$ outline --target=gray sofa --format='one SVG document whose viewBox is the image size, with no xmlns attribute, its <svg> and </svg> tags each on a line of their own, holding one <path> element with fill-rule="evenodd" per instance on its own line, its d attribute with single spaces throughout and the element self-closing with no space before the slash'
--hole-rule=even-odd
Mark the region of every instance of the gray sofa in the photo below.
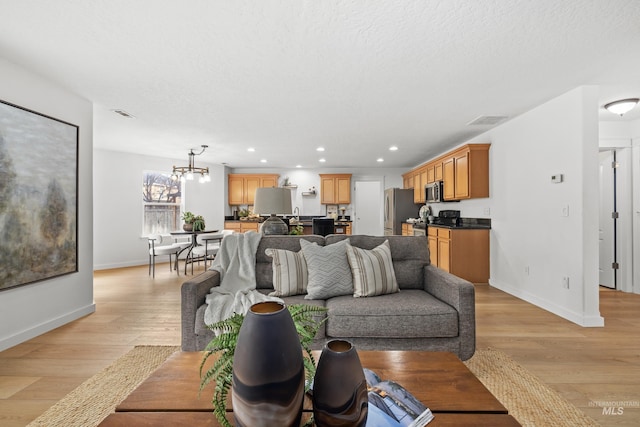
<svg viewBox="0 0 640 427">
<path fill-rule="evenodd" d="M 316 338 L 316 349 L 328 340 L 337 338 L 346 339 L 362 350 L 421 350 L 454 352 L 461 360 L 468 360 L 475 352 L 475 292 L 471 283 L 430 265 L 427 239 L 423 236 L 394 236 L 332 235 L 327 236 L 307 235 L 303 236 L 265 236 L 261 239 L 256 256 L 256 272 L 257 288 L 266 293 L 273 291 L 272 259 L 264 253 L 267 248 L 287 249 L 296 252 L 300 250 L 300 238 L 326 246 L 349 237 L 351 245 L 365 249 L 372 249 L 388 239 L 390 245 L 394 270 L 401 292 L 373 297 L 355 298 L 351 295 L 334 297 L 326 300 L 305 300 L 303 295 L 282 298 L 286 304 L 304 303 L 321 305 L 328 308 L 327 319 Z M 206 271 L 183 284 L 181 289 L 182 351 L 202 351 L 214 335 L 204 324 L 205 298 L 211 288 L 219 285 L 220 275 L 215 271 Z"/>
</svg>

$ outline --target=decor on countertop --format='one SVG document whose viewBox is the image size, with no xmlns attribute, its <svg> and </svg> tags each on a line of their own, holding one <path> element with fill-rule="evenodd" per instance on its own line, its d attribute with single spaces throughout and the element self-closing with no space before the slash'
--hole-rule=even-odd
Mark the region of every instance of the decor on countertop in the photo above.
<svg viewBox="0 0 640 427">
<path fill-rule="evenodd" d="M 77 272 L 78 228 L 78 126 L 0 100 L 0 229 L 2 236 L 0 247 L 0 259 L 2 263 L 0 270 L 0 290 L 6 289 Z"/>
<path fill-rule="evenodd" d="M 273 187 L 271 188 L 260 188 L 256 189 L 255 197 L 254 212 L 258 214 L 269 214 L 270 216 L 261 227 L 262 234 L 267 235 L 285 235 L 289 233 L 288 225 L 281 219 L 276 216 L 278 214 L 292 214 L 291 191 L 287 188 L 281 188 Z"/>
<path fill-rule="evenodd" d="M 304 227 L 305 226 L 297 224 L 299 225 L 294 226 L 289 232 L 290 235 L 303 235 L 304 233 Z"/>
<path fill-rule="evenodd" d="M 229 388 L 232 388 L 232 402 L 236 425 L 265 425 L 256 422 L 252 417 L 273 419 L 272 426 L 299 425 L 304 390 L 308 388 L 315 375 L 315 361 L 311 352 L 311 344 L 323 321 L 318 319 L 327 311 L 324 307 L 301 304 L 287 305 L 275 302 L 264 302 L 253 305 L 247 315 L 235 314 L 231 317 L 207 326 L 217 334 L 207 346 L 200 368 L 201 391 L 212 379 L 216 384 L 212 401 L 216 418 L 222 426 L 232 427 L 226 417 L 226 404 Z M 296 388 L 286 393 L 282 392 L 282 379 Z M 210 367 L 205 372 L 205 365 L 209 357 L 215 354 L 218 356 Z M 286 406 L 295 409 L 297 414 L 285 414 Z M 265 415 L 261 410 L 267 404 L 269 409 L 269 416 Z M 275 360 L 270 357 L 272 350 L 280 354 Z M 278 394 L 272 393 L 272 387 L 278 386 Z M 254 405 L 256 395 L 262 405 Z M 251 391 L 252 398 L 247 397 L 246 391 Z M 272 401 L 277 396 L 279 401 Z M 311 420 L 305 425 L 311 425 Z"/>
<path fill-rule="evenodd" d="M 206 149 L 209 145 L 201 145 L 202 149 L 199 153 L 195 153 L 191 148 L 188 154 L 189 158 L 189 166 L 181 166 L 179 167 L 174 165 L 171 177 L 172 180 L 176 181 L 179 179 L 184 182 L 186 180 L 194 180 L 194 173 L 200 173 L 199 183 L 210 182 L 209 168 L 207 167 L 203 168 L 194 166 L 194 156 L 203 154 Z"/>
<path fill-rule="evenodd" d="M 312 399 L 314 418 L 317 427 L 344 426 L 365 426 L 368 413 L 368 396 L 367 385 L 362 366 L 355 348 L 349 341 L 341 340 L 331 340 L 325 345 L 320 356 L 314 380 Z"/>
</svg>

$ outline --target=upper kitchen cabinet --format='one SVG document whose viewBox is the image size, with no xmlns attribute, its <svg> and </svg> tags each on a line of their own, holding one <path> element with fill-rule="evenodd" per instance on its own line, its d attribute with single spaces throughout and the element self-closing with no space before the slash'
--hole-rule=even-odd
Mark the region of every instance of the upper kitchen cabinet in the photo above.
<svg viewBox="0 0 640 427">
<path fill-rule="evenodd" d="M 415 171 L 411 171 L 405 174 L 403 174 L 403 188 L 406 189 L 410 189 L 414 188 L 414 179 Z"/>
<path fill-rule="evenodd" d="M 428 181 L 428 166 L 423 166 L 416 170 L 415 169 L 414 182 L 414 203 L 425 203 L 425 190 L 424 188 Z"/>
<path fill-rule="evenodd" d="M 257 188 L 270 187 L 276 187 L 280 176 L 276 174 L 228 174 L 228 205 L 252 205 L 254 201 L 255 192 Z"/>
<path fill-rule="evenodd" d="M 351 204 L 351 174 L 320 174 L 321 184 L 321 204 Z"/>
<path fill-rule="evenodd" d="M 446 156 L 442 162 L 443 168 L 444 200 L 458 200 L 489 197 L 489 150 L 490 144 L 468 144 L 454 151 Z"/>
</svg>

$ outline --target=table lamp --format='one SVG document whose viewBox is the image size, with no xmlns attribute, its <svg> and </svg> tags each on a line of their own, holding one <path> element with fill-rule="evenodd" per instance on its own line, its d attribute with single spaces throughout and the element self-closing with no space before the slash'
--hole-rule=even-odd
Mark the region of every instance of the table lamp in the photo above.
<svg viewBox="0 0 640 427">
<path fill-rule="evenodd" d="M 289 233 L 288 225 L 281 219 L 276 216 L 278 214 L 292 214 L 291 191 L 287 188 L 271 187 L 273 188 L 260 188 L 256 189 L 254 201 L 254 213 L 259 214 L 268 214 L 271 216 L 261 225 L 261 232 L 265 235 L 285 235 Z"/>
</svg>

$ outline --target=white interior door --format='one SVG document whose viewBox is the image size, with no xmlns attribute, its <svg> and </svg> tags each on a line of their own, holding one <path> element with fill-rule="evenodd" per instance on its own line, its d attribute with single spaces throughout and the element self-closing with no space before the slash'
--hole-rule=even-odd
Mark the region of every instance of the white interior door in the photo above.
<svg viewBox="0 0 640 427">
<path fill-rule="evenodd" d="M 613 169 L 611 165 L 614 160 L 613 151 L 604 151 L 599 153 L 599 171 L 600 193 L 599 232 L 599 285 L 611 288 L 615 288 L 615 270 L 611 267 L 615 259 L 615 244 L 614 221 L 611 214 L 615 211 L 614 196 L 614 176 Z"/>
<path fill-rule="evenodd" d="M 352 234 L 361 234 L 377 236 L 383 235 L 383 193 L 380 181 L 355 181 L 355 202 Z"/>
</svg>

